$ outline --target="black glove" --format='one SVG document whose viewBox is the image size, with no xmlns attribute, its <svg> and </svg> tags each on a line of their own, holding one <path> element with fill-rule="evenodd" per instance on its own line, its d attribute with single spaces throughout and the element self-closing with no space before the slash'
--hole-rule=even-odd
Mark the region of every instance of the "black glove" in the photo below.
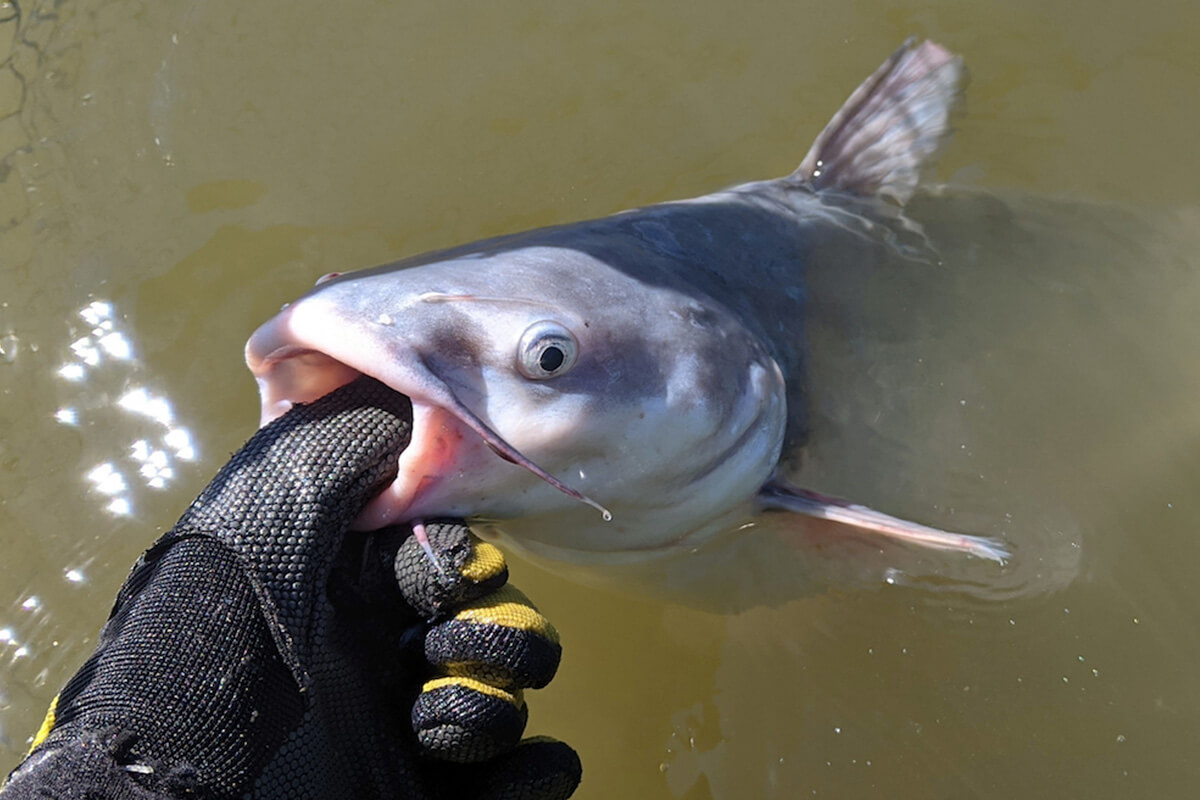
<svg viewBox="0 0 1200 800">
<path fill-rule="evenodd" d="M 57 698 L 28 758 L 12 773 L 0 797 L 121 798 L 411 798 L 444 797 L 566 798 L 579 781 L 579 760 L 566 744 L 550 741 L 517 742 L 525 724 L 521 687 L 544 685 L 558 664 L 557 636 L 525 600 L 508 606 L 506 571 L 497 551 L 474 541 L 461 524 L 427 525 L 433 561 L 406 532 L 344 537 L 357 511 L 395 475 L 396 455 L 409 441 L 411 408 L 405 398 L 366 378 L 306 406 L 299 406 L 257 433 L 227 464 L 176 524 L 137 562 L 119 595 L 94 653 Z M 432 682 L 430 663 L 443 666 Z"/>
</svg>

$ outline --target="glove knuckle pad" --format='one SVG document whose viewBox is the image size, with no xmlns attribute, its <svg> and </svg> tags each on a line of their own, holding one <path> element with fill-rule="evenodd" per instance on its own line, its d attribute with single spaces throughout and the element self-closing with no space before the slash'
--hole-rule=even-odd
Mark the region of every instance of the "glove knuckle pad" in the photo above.
<svg viewBox="0 0 1200 800">
<path fill-rule="evenodd" d="M 426 638 L 426 659 L 450 674 L 476 677 L 497 686 L 519 688 L 542 688 L 554 677 L 561 658 L 561 647 L 556 630 L 516 587 L 508 586 L 460 610 L 456 617 L 432 628 Z"/>
<path fill-rule="evenodd" d="M 455 609 L 503 586 L 508 578 L 507 566 L 499 550 L 475 538 L 466 524 L 456 520 L 426 521 L 424 528 L 436 563 L 427 555 L 415 536 L 408 536 L 397 549 L 394 561 L 394 574 L 403 598 L 427 621 L 443 617 Z"/>
<path fill-rule="evenodd" d="M 531 631 L 454 619 L 434 628 L 426 637 L 426 658 L 450 675 L 471 676 L 502 687 L 527 688 L 542 688 L 553 678 L 561 658 L 561 646 Z"/>
<path fill-rule="evenodd" d="M 521 692 L 510 693 L 485 683 L 467 678 L 445 677 L 426 683 L 413 706 L 412 723 L 418 740 L 427 755 L 438 759 L 466 763 L 486 760 L 514 748 L 524 730 L 528 713 Z"/>
</svg>

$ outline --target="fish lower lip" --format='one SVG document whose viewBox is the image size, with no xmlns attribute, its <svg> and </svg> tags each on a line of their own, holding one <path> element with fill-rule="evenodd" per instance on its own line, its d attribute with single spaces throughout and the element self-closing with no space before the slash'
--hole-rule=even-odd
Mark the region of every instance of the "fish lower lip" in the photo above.
<svg viewBox="0 0 1200 800">
<path fill-rule="evenodd" d="M 390 525 L 405 523 L 430 515 L 459 515 L 460 510 L 454 507 L 444 488 L 451 478 L 459 485 L 475 471 L 470 468 L 487 450 L 483 442 L 453 414 L 439 407 L 418 401 L 413 402 L 413 427 L 409 445 L 398 455 L 396 479 L 370 502 L 355 520 L 353 527 L 359 530 L 373 530 Z M 459 486 L 456 494 L 469 487 Z"/>
</svg>

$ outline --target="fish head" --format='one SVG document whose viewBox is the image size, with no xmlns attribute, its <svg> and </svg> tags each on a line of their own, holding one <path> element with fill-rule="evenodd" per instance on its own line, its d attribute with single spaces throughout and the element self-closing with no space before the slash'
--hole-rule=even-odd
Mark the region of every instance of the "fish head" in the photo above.
<svg viewBox="0 0 1200 800">
<path fill-rule="evenodd" d="M 439 516 L 463 517 L 525 549 L 577 561 L 583 554 L 657 551 L 703 528 L 718 526 L 733 508 L 749 503 L 777 463 L 785 424 L 784 378 L 761 344 L 716 303 L 673 286 L 635 279 L 603 258 L 563 246 L 531 246 L 350 273 L 325 280 L 258 329 L 248 341 L 245 356 L 260 385 L 263 424 L 365 373 L 412 399 L 414 437 L 399 459 L 398 478 L 362 513 L 355 526 L 370 529 Z"/>
</svg>

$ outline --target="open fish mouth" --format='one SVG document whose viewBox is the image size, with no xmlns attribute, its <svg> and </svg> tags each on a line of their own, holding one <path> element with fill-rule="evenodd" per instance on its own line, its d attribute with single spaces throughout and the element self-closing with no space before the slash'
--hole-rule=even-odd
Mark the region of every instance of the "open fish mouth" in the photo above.
<svg viewBox="0 0 1200 800">
<path fill-rule="evenodd" d="M 607 521 L 612 514 L 594 500 L 562 482 L 510 444 L 457 396 L 453 389 L 414 353 L 409 358 L 381 358 L 369 337 L 356 336 L 353 326 L 336 336 L 323 336 L 329 346 L 318 346 L 305 332 L 331 330 L 329 324 L 311 324 L 313 312 L 302 302 L 289 307 L 259 328 L 246 343 L 246 361 L 259 385 L 262 408 L 260 424 L 266 424 L 297 404 L 310 402 L 365 375 L 408 397 L 412 404 L 412 436 L 410 444 L 399 456 L 397 478 L 363 510 L 353 526 L 364 531 L 441 515 L 471 517 L 475 498 L 485 495 L 498 469 L 508 469 L 505 461 L 523 468 L 564 494 L 597 509 Z"/>
</svg>

